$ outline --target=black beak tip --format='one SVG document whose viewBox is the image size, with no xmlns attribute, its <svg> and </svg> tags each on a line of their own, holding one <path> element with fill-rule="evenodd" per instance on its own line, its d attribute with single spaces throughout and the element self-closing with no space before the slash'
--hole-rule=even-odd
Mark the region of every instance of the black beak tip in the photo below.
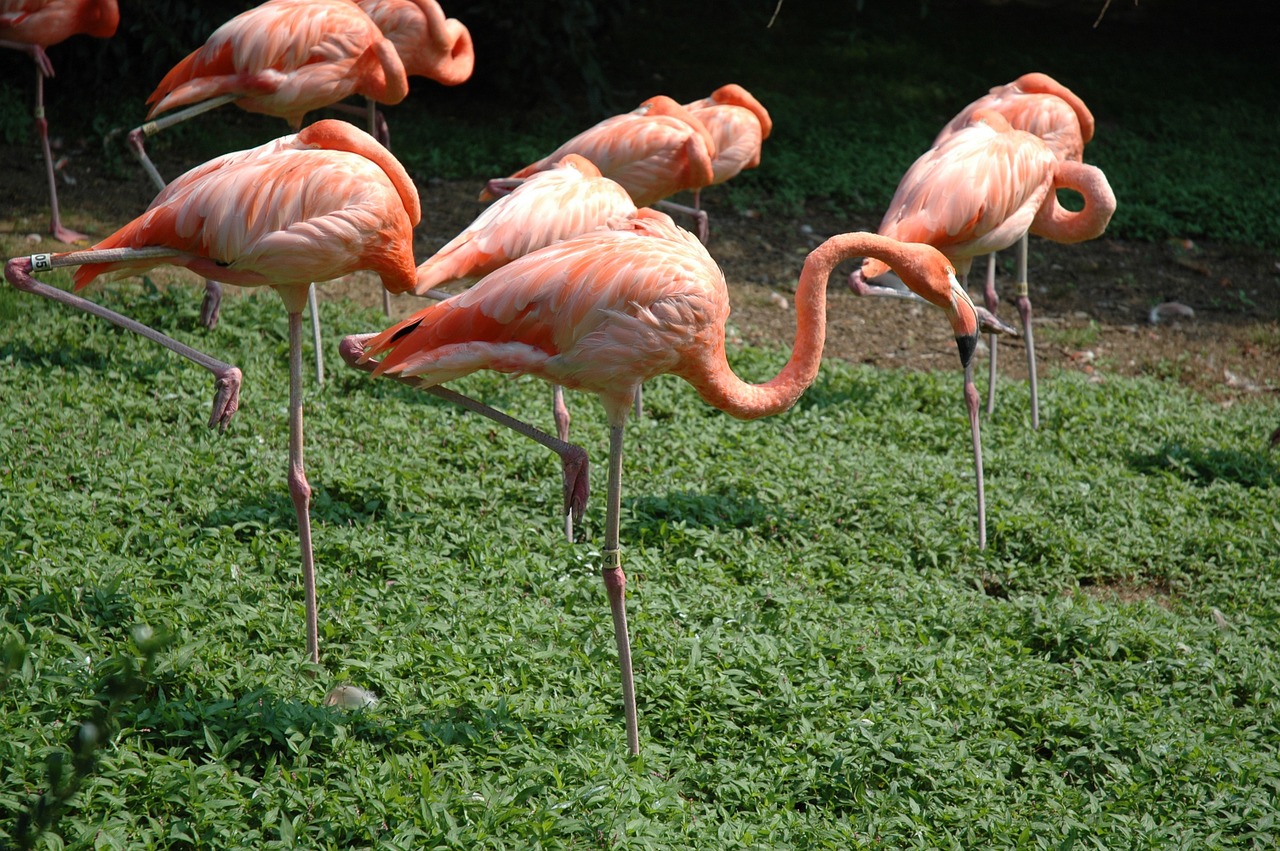
<svg viewBox="0 0 1280 851">
<path fill-rule="evenodd" d="M 971 361 L 975 352 L 979 337 L 978 333 L 973 333 L 975 334 L 955 337 L 956 342 L 963 368 L 967 368 Z"/>
</svg>

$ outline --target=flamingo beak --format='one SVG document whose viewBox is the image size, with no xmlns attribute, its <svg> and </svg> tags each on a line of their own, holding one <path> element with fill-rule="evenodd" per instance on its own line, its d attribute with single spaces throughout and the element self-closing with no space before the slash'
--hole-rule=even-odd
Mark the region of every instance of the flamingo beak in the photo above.
<svg viewBox="0 0 1280 851">
<path fill-rule="evenodd" d="M 963 367 L 968 367 L 974 355 L 979 337 L 979 324 L 977 311 L 968 293 L 951 273 L 952 308 L 948 313 L 955 332 L 955 338 L 961 361 Z"/>
</svg>

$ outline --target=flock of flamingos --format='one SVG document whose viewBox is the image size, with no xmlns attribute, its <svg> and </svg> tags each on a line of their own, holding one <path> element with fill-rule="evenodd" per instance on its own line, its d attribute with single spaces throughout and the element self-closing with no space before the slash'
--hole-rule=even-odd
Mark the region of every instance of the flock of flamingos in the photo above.
<svg viewBox="0 0 1280 851">
<path fill-rule="evenodd" d="M 216 382 L 211 425 L 225 428 L 238 409 L 240 370 L 32 275 L 75 265 L 75 291 L 102 275 L 132 275 L 162 264 L 186 267 L 207 279 L 205 323 L 217 321 L 218 282 L 275 289 L 288 311 L 290 336 L 290 440 L 288 484 L 298 518 L 310 659 L 319 660 L 316 599 L 302 422 L 302 314 L 316 283 L 371 269 L 387 291 L 441 299 L 380 333 L 347 337 L 339 347 L 345 363 L 444 397 L 518 430 L 557 452 L 563 463 L 566 535 L 588 497 L 587 454 L 568 440 L 569 418 L 560 387 L 594 393 L 604 404 L 611 431 L 603 576 L 613 614 L 630 751 L 639 747 L 618 535 L 624 426 L 646 380 L 670 372 L 688 381 L 706 402 L 744 420 L 785 412 L 815 379 L 824 347 L 826 286 L 838 263 L 865 257 L 848 282 L 857 292 L 922 298 L 942 309 L 951 324 L 963 366 L 977 477 L 980 545 L 985 533 L 978 395 L 971 377 L 980 328 L 992 331 L 990 392 L 995 392 L 995 332 L 1014 332 L 995 318 L 994 264 L 989 265 L 983 307 L 976 307 L 963 285 L 973 258 L 1020 244 L 1018 303 L 1034 382 L 1035 370 L 1025 272 L 1027 234 L 1073 243 L 1101 235 L 1116 206 L 1103 172 L 1081 161 L 1095 124 L 1081 98 L 1046 75 L 1033 73 L 994 89 L 962 110 L 904 176 L 877 232 L 832 236 L 807 256 L 795 294 L 797 331 L 793 354 L 775 378 L 757 386 L 738 379 L 725 360 L 725 323 L 730 309 L 724 277 L 705 247 L 707 220 L 698 192 L 757 165 L 772 123 L 764 106 L 738 84 L 686 105 L 660 95 L 582 132 L 548 156 L 486 186 L 482 198 L 496 200 L 462 233 L 420 265 L 413 256 L 413 230 L 423 214 L 417 188 L 392 153 L 376 104 L 396 104 L 407 95 L 410 75 L 458 85 L 470 76 L 475 61 L 469 32 L 431 0 L 269 0 L 229 20 L 167 74 L 149 99 L 148 122 L 129 134 L 129 144 L 161 191 L 143 214 L 88 249 L 11 259 L 4 273 L 13 286 L 66 303 L 146 336 L 210 370 Z M 88 240 L 61 224 L 42 104 L 43 79 L 54 71 L 44 49 L 78 33 L 109 38 L 119 22 L 115 0 L 0 0 L 0 45 L 25 51 L 36 61 L 36 120 L 48 167 L 53 237 L 67 244 Z M 257 147 L 217 157 L 165 184 L 146 155 L 144 139 L 168 126 L 226 103 L 287 119 L 295 132 Z M 480 369 L 539 376 L 555 386 L 556 437 L 440 386 Z M 326 119 L 302 127 L 303 115 L 362 95 L 373 136 L 345 121 Z M 1070 212 L 1056 200 L 1059 187 L 1077 191 L 1086 199 L 1082 211 Z M 697 220 L 697 235 L 679 227 L 660 207 Z M 435 287 L 459 279 L 475 283 L 455 296 Z M 664 200 L 692 190 L 693 208 Z M 891 269 L 907 289 L 884 285 Z M 313 334 L 320 335 L 312 300 Z"/>
</svg>

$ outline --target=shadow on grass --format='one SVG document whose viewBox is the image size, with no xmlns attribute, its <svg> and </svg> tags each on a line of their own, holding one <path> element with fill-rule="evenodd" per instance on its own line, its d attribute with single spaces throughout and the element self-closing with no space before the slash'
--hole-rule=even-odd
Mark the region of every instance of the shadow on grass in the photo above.
<svg viewBox="0 0 1280 851">
<path fill-rule="evenodd" d="M 1223 480 L 1247 487 L 1274 487 L 1280 485 L 1280 468 L 1272 457 L 1263 450 L 1248 451 L 1192 448 L 1173 443 L 1167 443 L 1159 449 L 1149 454 L 1130 453 L 1126 461 L 1136 471 L 1146 474 L 1167 473 L 1195 484 L 1206 486 L 1218 480 Z"/>
</svg>

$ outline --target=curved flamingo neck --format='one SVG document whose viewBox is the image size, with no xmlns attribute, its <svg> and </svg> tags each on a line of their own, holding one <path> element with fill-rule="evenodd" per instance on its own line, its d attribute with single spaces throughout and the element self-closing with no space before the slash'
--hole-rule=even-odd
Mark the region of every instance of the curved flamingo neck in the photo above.
<svg viewBox="0 0 1280 851">
<path fill-rule="evenodd" d="M 1031 73 L 1022 76 L 1015 83 L 1019 90 L 1027 93 L 1052 95 L 1066 102 L 1075 113 L 1080 125 L 1083 143 L 1088 143 L 1094 135 L 1095 121 L 1090 111 L 1081 98 L 1068 88 L 1049 76 L 1041 73 Z"/>
<path fill-rule="evenodd" d="M 919 258 L 913 253 L 917 247 L 875 234 L 851 233 L 833 236 L 809 254 L 802 269 L 795 296 L 797 324 L 796 339 L 790 359 L 774 378 L 762 384 L 750 384 L 734 374 L 725 357 L 723 336 L 719 338 L 717 350 L 696 359 L 690 370 L 682 373 L 707 403 L 741 419 L 752 419 L 779 413 L 790 408 L 817 375 L 825 342 L 826 310 L 826 291 L 830 274 L 841 262 L 855 257 L 872 256 L 889 264 L 904 277 L 913 277 L 919 269 Z"/>
<path fill-rule="evenodd" d="M 1104 232 L 1116 208 L 1116 198 L 1103 172 L 1096 167 L 1071 161 L 1059 161 L 1055 171 L 1053 186 L 1031 224 L 1030 233 L 1066 244 L 1076 243 L 1095 238 Z M 1057 201 L 1056 192 L 1061 187 L 1081 193 L 1086 204 L 1081 211 L 1075 212 L 1066 209 Z"/>
</svg>

